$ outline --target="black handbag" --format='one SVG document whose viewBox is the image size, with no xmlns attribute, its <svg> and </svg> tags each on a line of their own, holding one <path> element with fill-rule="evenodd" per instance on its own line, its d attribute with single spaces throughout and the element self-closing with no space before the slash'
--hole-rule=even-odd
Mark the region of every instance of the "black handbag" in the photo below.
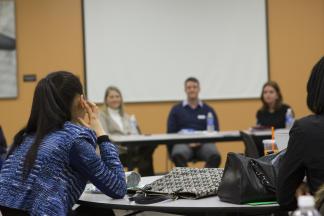
<svg viewBox="0 0 324 216">
<path fill-rule="evenodd" d="M 219 185 L 218 195 L 221 201 L 239 204 L 254 202 L 271 201 L 276 201 L 276 192 L 277 176 L 281 158 L 284 154 L 284 152 L 279 152 L 279 153 L 255 159 L 236 153 L 228 153 L 223 175 L 220 186 Z"/>
</svg>

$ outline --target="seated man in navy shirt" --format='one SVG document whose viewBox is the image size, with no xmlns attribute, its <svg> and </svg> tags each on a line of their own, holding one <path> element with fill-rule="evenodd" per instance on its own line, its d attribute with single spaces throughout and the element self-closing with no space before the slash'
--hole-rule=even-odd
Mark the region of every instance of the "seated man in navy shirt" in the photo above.
<svg viewBox="0 0 324 216">
<path fill-rule="evenodd" d="M 219 130 L 218 122 L 216 114 L 212 108 L 206 104 L 199 100 L 200 85 L 198 80 L 193 77 L 189 77 L 185 82 L 185 91 L 187 95 L 187 100 L 177 104 L 174 106 L 169 114 L 168 121 L 167 129 L 168 133 L 177 133 L 184 130 L 206 130 L 207 122 L 207 116 L 209 112 L 213 114 L 215 130 Z M 215 143 L 192 143 L 188 144 L 174 144 L 170 150 L 171 158 L 177 167 L 186 167 L 189 160 L 195 159 L 202 160 L 206 162 L 205 167 L 210 168 L 215 168 L 219 166 L 221 159 L 220 155 L 216 148 Z"/>
</svg>

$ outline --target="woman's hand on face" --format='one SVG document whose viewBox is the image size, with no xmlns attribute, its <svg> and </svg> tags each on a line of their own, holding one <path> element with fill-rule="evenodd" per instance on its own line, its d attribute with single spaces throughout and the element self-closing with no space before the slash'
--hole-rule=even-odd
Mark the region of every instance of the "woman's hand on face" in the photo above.
<svg viewBox="0 0 324 216">
<path fill-rule="evenodd" d="M 84 118 L 79 117 L 78 120 L 80 124 L 93 130 L 94 130 L 97 136 L 98 137 L 106 134 L 99 120 L 99 114 L 98 107 L 93 103 L 85 100 L 82 94 L 81 96 L 81 105 L 83 109 L 84 109 L 86 113 L 84 117 Z"/>
</svg>

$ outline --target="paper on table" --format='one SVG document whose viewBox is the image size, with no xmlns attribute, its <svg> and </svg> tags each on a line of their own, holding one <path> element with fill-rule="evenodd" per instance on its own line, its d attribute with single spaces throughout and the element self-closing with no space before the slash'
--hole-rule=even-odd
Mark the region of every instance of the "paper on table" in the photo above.
<svg viewBox="0 0 324 216">
<path fill-rule="evenodd" d="M 257 202 L 248 203 L 246 204 L 254 206 L 263 205 L 268 205 L 279 204 L 275 201 L 267 201 L 265 202 Z"/>
</svg>

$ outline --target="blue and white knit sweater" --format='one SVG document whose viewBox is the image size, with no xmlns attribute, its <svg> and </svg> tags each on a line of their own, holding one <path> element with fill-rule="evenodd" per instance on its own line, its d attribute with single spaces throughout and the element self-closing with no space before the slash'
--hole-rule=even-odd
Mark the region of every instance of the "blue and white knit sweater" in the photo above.
<svg viewBox="0 0 324 216">
<path fill-rule="evenodd" d="M 82 193 L 88 180 L 104 193 L 113 198 L 122 198 L 126 192 L 125 174 L 116 149 L 114 145 L 106 141 L 99 144 L 101 158 L 97 155 L 95 149 L 97 139 L 93 131 L 69 122 L 65 122 L 63 129 L 51 133 L 44 138 L 39 150 L 33 167 L 27 179 L 23 181 L 22 176 L 24 159 L 27 152 L 34 140 L 34 136 L 29 135 L 25 137 L 23 143 L 18 147 L 15 150 L 3 164 L 0 174 L 0 205 L 27 211 L 31 215 L 67 215 Z"/>
</svg>

